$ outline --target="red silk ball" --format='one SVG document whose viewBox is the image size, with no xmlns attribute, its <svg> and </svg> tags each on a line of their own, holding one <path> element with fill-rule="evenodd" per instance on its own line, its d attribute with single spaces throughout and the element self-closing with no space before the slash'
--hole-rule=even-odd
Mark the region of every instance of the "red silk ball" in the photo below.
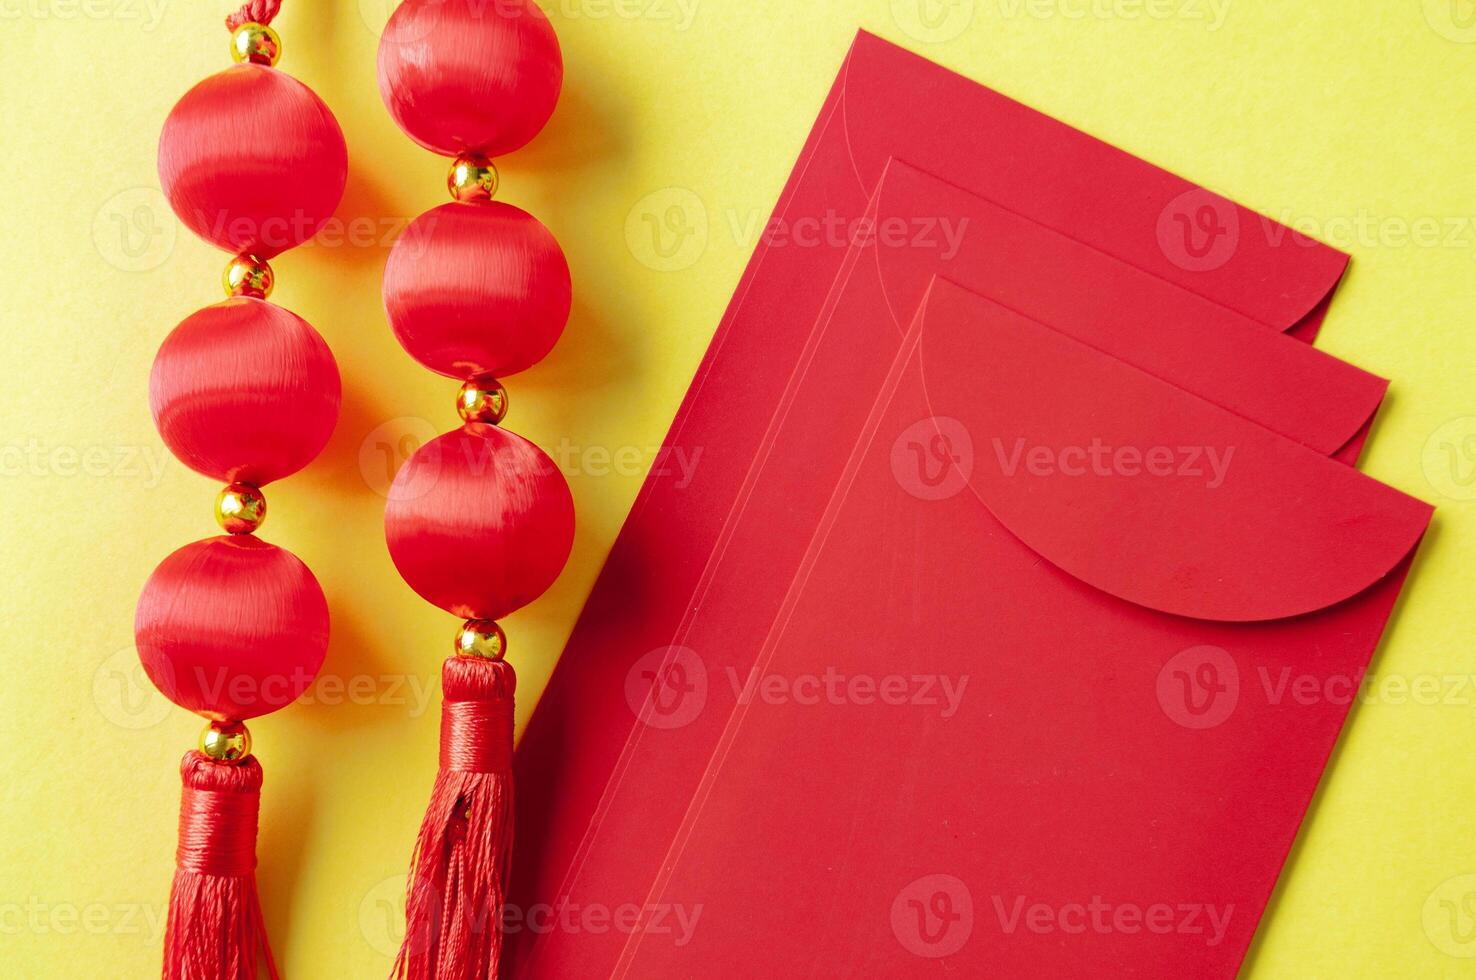
<svg viewBox="0 0 1476 980">
<path fill-rule="evenodd" d="M 426 443 L 402 466 L 391 487 L 385 517 L 386 539 L 392 559 L 403 578 L 423 599 L 466 619 L 497 619 L 533 601 L 555 581 L 568 559 L 574 535 L 574 508 L 567 482 L 552 460 L 531 442 L 495 426 L 473 423 Z"/>
<path fill-rule="evenodd" d="M 378 49 L 378 79 L 381 96 L 392 117 L 404 132 L 423 147 L 448 156 L 471 152 L 496 156 L 522 147 L 541 130 L 553 112 L 562 86 L 563 64 L 556 33 L 541 9 L 532 0 L 404 0 L 387 23 Z"/>
<path fill-rule="evenodd" d="M 261 65 L 242 64 L 208 77 L 190 89 L 170 111 L 159 140 L 158 169 L 164 191 L 178 217 L 201 238 L 233 253 L 248 252 L 265 260 L 312 237 L 330 219 L 342 196 L 347 176 L 347 153 L 343 134 L 333 114 L 311 89 L 281 71 Z"/>
<path fill-rule="evenodd" d="M 216 721 L 242 721 L 275 711 L 297 699 L 310 686 L 322 664 L 328 643 L 329 619 L 325 596 L 310 570 L 290 552 L 249 536 L 221 536 L 191 543 L 167 556 L 146 582 L 136 610 L 135 639 L 144 670 L 159 690 L 177 705 Z"/>
<path fill-rule="evenodd" d="M 226 483 L 243 482 L 259 487 L 298 471 L 318 455 L 332 434 L 338 415 L 341 392 L 337 365 L 326 343 L 308 323 L 291 312 L 263 300 L 240 297 L 207 307 L 186 318 L 165 339 L 156 357 L 150 379 L 150 403 L 156 425 L 167 446 L 190 468 Z"/>
<path fill-rule="evenodd" d="M 527 212 L 499 201 L 476 204 L 452 202 L 434 208 L 415 219 L 396 242 L 386 264 L 382 293 L 388 320 L 399 342 L 416 360 L 433 371 L 463 380 L 486 376 L 505 377 L 534 365 L 552 349 L 567 323 L 572 303 L 569 265 L 551 232 Z"/>
</svg>

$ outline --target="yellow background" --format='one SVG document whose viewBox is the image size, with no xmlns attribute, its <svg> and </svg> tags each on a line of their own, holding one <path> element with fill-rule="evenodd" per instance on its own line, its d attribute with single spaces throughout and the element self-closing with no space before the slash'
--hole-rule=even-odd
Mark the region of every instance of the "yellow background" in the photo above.
<svg viewBox="0 0 1476 980">
<path fill-rule="evenodd" d="M 508 621 L 528 715 L 697 363 L 856 27 L 864 26 L 1354 253 L 1355 262 L 1322 336 L 1325 349 L 1394 380 L 1364 467 L 1377 477 L 1442 507 L 1375 670 L 1394 684 L 1356 710 L 1245 972 L 1255 978 L 1472 976 L 1476 948 L 1442 910 L 1443 899 L 1476 907 L 1476 690 L 1439 705 L 1399 695 L 1398 683 L 1475 673 L 1476 431 L 1476 329 L 1476 183 L 1471 178 L 1476 6 L 1469 0 L 824 0 L 549 0 L 569 68 L 561 110 L 533 146 L 503 161 L 504 197 L 539 215 L 562 240 L 576 275 L 576 316 L 553 356 L 512 383 L 512 427 L 561 455 L 583 520 L 570 568 L 547 598 Z M 218 298 L 222 256 L 181 229 L 158 194 L 154 143 L 167 108 L 194 82 L 228 63 L 220 0 L 0 0 L 0 173 L 0 420 L 0 561 L 0 665 L 0 974 L 16 978 L 156 976 L 179 793 L 176 764 L 199 722 L 148 693 L 131 652 L 132 605 L 148 572 L 170 549 L 212 533 L 213 484 L 167 457 L 149 419 L 145 386 L 154 349 L 178 319 Z M 278 300 L 317 326 L 335 350 L 346 383 L 343 419 L 327 452 L 304 473 L 271 488 L 267 539 L 291 548 L 315 570 L 333 604 L 334 637 L 324 674 L 344 682 L 253 726 L 266 772 L 260 878 L 271 934 L 290 977 L 376 977 L 388 971 L 394 899 L 434 765 L 437 720 L 431 684 L 455 623 L 404 587 L 381 545 L 385 449 L 452 424 L 452 384 L 413 365 L 387 332 L 378 296 L 386 243 L 406 219 L 443 200 L 444 163 L 400 135 L 381 107 L 374 79 L 374 47 L 392 0 L 288 0 L 279 22 L 287 70 L 313 86 L 340 118 L 351 152 L 340 239 L 298 249 L 277 260 Z M 677 205 L 694 233 L 665 259 L 643 239 L 644 215 Z M 1439 223 L 1434 237 L 1399 232 L 1420 219 Z"/>
</svg>

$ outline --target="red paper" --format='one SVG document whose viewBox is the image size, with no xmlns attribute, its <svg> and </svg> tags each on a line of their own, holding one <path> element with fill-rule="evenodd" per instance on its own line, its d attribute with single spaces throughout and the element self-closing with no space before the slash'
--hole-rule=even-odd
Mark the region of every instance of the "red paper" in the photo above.
<svg viewBox="0 0 1476 980">
<path fill-rule="evenodd" d="M 1166 618 L 1124 600 L 1100 569 L 1077 563 L 1105 592 L 1054 567 L 1070 556 L 986 550 L 1022 546 L 969 492 L 939 510 L 908 516 L 896 479 L 865 481 L 881 510 L 845 511 L 845 559 L 810 545 L 860 434 L 902 404 L 919 409 L 909 425 L 931 415 L 897 355 L 913 310 L 933 273 L 946 274 L 1030 314 L 1112 352 L 1110 372 L 1151 373 L 1173 411 L 1183 398 L 1257 444 L 1293 453 L 1330 500 L 1305 512 L 1305 540 L 1337 527 L 1337 505 L 1373 501 L 1386 533 L 1333 536 L 1322 551 L 1267 566 L 1293 594 L 1254 592 L 1254 575 L 1221 597 L 1172 578 L 1132 597 L 1227 620 L 1250 619 L 1368 585 L 1409 553 L 1424 512 L 1317 455 L 1359 444 L 1383 383 L 1267 331 L 1261 342 L 1246 321 L 1311 337 L 1346 259 L 1143 163 L 865 34 L 858 39 L 776 211 L 772 235 L 756 253 L 677 420 L 524 738 L 518 756 L 520 838 L 512 894 L 515 913 L 563 912 L 511 927 L 513 976 L 748 975 L 757 962 L 824 974 L 924 970 L 887 923 L 901 861 L 958 840 L 949 827 L 974 819 L 1027 777 L 980 768 L 978 754 L 935 762 L 893 717 L 887 745 L 849 741 L 856 718 L 822 711 L 752 729 L 737 721 L 741 683 L 761 656 L 780 657 L 775 617 L 816 633 L 788 662 L 800 672 L 818 647 L 849 669 L 908 673 L 916 634 L 953 656 L 994 636 L 996 599 L 975 594 L 981 578 L 1041 625 L 1042 643 L 1116 636 L 1113 657 L 1154 678 L 1166 665 L 1141 651 Z M 1207 801 L 1175 801 L 1159 816 L 1190 836 L 1160 843 L 1241 873 L 1241 908 L 1209 955 L 1172 943 L 1152 956 L 1237 963 L 1346 710 L 1329 705 L 1289 714 L 1269 738 L 1235 725 L 1203 759 L 1166 738 L 1204 772 L 1229 759 L 1256 773 L 1263 844 L 1242 855 L 1250 831 L 1223 840 L 1192 821 Z M 966 237 L 956 258 L 880 248 L 851 276 L 845 240 L 795 246 L 798 223 L 909 213 L 934 196 L 993 231 Z M 1117 741 L 1109 722 L 1130 696 L 1144 726 L 1141 688 L 1092 702 L 1104 660 L 1091 658 L 1062 702 L 1011 707 L 1023 763 L 1073 746 L 1090 720 L 1092 749 L 1129 755 L 1163 735 L 1135 729 Z M 1296 631 L 1272 656 L 1296 670 L 1363 670 L 1403 574 L 1399 570 L 1333 610 L 1274 625 Z M 1193 267 L 1158 228 L 1186 200 L 1234 217 L 1240 240 L 1221 265 Z M 1063 843 L 1027 837 L 996 851 L 1005 821 L 1041 821 L 1030 794 L 989 811 L 939 873 L 975 872 L 969 854 L 1016 864 Z M 1121 867 L 1104 802 L 1055 797 L 1056 818 L 1082 835 L 1063 851 L 1084 873 Z M 676 728 L 636 720 L 653 675 L 664 683 L 702 667 L 704 706 Z M 1035 658 L 1057 675 L 1067 651 L 1036 646 L 951 667 L 1005 690 Z M 742 857 L 707 833 L 726 824 L 700 807 L 704 796 L 732 793 L 764 839 L 745 833 Z M 974 630 L 966 640 L 921 629 L 924 609 L 962 593 L 975 605 L 949 615 Z M 802 618 L 796 611 L 810 573 L 850 578 L 851 606 L 831 593 Z M 989 340 L 1008 338 L 996 315 L 954 352 L 961 372 L 989 355 Z M 1112 630 L 1055 615 L 1091 608 L 1084 597 L 1137 611 Z M 1306 500 L 1267 486 L 1265 528 L 1283 529 Z M 645 908 L 640 940 L 619 924 L 579 928 L 580 914 Z M 740 736 L 773 771 L 719 765 Z M 1270 633 L 1271 626 L 1192 621 L 1207 636 Z M 1000 583 L 1004 570 L 976 564 L 980 553 L 1025 566 L 1018 579 Z M 1048 401 L 1046 370 L 1010 365 Z M 1331 653 L 1317 625 L 1352 616 Z M 892 164 L 893 151 L 962 187 Z M 1067 509 L 1038 515 L 1037 524 L 1093 516 Z M 940 431 L 914 432 L 924 463 Z M 906 813 L 885 811 L 891 794 L 907 797 Z M 1162 519 L 1150 524 L 1154 541 L 1174 532 Z M 1206 568 L 1240 567 L 1221 553 Z M 1316 560 L 1332 551 L 1347 569 Z M 1110 782 L 1111 766 L 1085 785 Z"/>
<path fill-rule="evenodd" d="M 670 921 L 632 935 L 547 935 L 531 964 L 531 975 L 748 976 L 756 957 L 781 974 L 931 976 L 941 956 L 963 976 L 1234 976 L 1347 711 L 1347 701 L 1293 699 L 1288 684 L 1357 687 L 1429 515 L 1428 507 L 983 299 L 941 282 L 904 339 L 859 428 L 826 459 L 827 491 L 788 505 L 819 506 L 819 518 L 773 595 L 734 584 L 761 562 L 770 511 L 753 508 L 731 540 L 701 613 L 676 640 L 687 689 L 704 674 L 707 704 L 690 719 L 689 693 L 649 705 L 625 792 L 683 797 L 679 824 L 649 864 L 637 859 L 653 810 L 632 800 L 607 813 L 575 885 L 597 882 L 606 902 L 631 902 Z M 1063 453 L 1097 440 L 1112 447 L 1236 449 L 1227 469 L 1157 476 L 1126 467 L 1066 476 Z M 1186 578 L 1228 570 L 1244 587 L 1216 608 L 1159 613 L 1090 586 L 1058 567 L 1117 554 L 1099 583 L 1170 606 L 1182 600 Z M 967 461 L 936 486 L 927 483 L 908 448 L 942 434 Z M 1007 471 L 993 440 L 1050 449 L 1055 469 Z M 1318 611 L 1272 622 L 1210 622 L 1187 613 L 1248 620 L 1294 590 Z M 669 789 L 692 745 L 714 737 L 691 796 Z M 830 397 L 820 378 L 796 394 L 790 417 L 799 419 Z M 835 701 L 806 681 L 839 675 L 849 693 Z M 1343 601 L 1357 574 L 1330 564 L 1367 569 L 1372 585 Z M 1284 533 L 1309 546 L 1288 553 L 1264 545 Z M 773 625 L 739 636 L 731 626 L 745 616 Z M 904 694 L 887 704 L 879 692 L 900 676 Z M 786 450 L 776 445 L 767 466 L 786 471 Z M 981 337 L 998 360 L 972 354 Z M 683 909 L 691 930 L 669 929 Z M 1041 367 L 1028 381 L 1015 366 Z M 1312 515 L 1293 502 L 1316 498 Z M 1195 498 L 1218 496 L 1209 512 Z"/>
<path fill-rule="evenodd" d="M 663 921 L 637 931 L 531 933 L 524 975 L 686 976 L 739 958 L 753 935 L 765 936 L 765 963 L 900 975 L 928 971 L 930 946 L 887 924 L 891 896 L 940 873 L 986 912 L 1024 902 L 1059 909 L 1101 897 L 1133 907 L 1195 905 L 1228 911 L 1219 936 L 1094 933 L 1066 942 L 991 919 L 955 955 L 970 974 L 1073 976 L 1093 965 L 1144 975 L 1233 976 L 1341 726 L 1347 701 L 1307 705 L 1270 694 L 1293 679 L 1357 687 L 1430 509 L 1306 447 L 947 282 L 935 284 L 913 329 L 899 337 L 874 247 L 859 247 L 776 408 L 778 413 L 684 619 L 667 645 L 648 652 L 619 684 L 633 726 L 614 777 L 550 905 L 641 909 Z M 803 683 L 837 673 L 878 685 L 891 676 L 934 678 L 935 691 L 983 683 L 949 718 L 900 706 L 792 703 Z M 1193 708 L 1236 678 L 1235 713 L 1203 731 Z M 755 695 L 774 679 L 791 695 L 778 704 Z M 666 931 L 681 913 L 701 920 L 690 932 Z M 1105 475 L 1090 462 L 1098 444 L 1109 456 Z"/>
</svg>

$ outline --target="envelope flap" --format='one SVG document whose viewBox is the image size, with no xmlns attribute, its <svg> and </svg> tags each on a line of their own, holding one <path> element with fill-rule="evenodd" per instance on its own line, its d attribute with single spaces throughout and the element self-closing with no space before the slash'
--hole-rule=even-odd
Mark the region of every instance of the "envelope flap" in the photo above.
<svg viewBox="0 0 1476 980">
<path fill-rule="evenodd" d="M 909 120 L 907 156 L 1026 216 L 1280 331 L 1301 324 L 1330 294 L 1347 268 L 1348 256 L 1037 111 L 863 30 L 857 36 L 845 65 L 843 87 L 849 153 L 858 174 L 877 174 L 897 148 L 895 120 Z"/>
<path fill-rule="evenodd" d="M 1114 596 L 1163 612 L 1216 621 L 1272 620 L 1308 613 L 1354 596 L 1387 575 L 1416 545 L 1431 518 L 1431 507 L 1257 425 L 945 280 L 935 280 L 918 313 L 919 363 L 940 439 L 929 450 L 955 465 L 984 504 L 1010 531 L 1054 565 Z"/>
<path fill-rule="evenodd" d="M 894 158 L 875 192 L 871 212 L 876 233 L 869 239 L 887 298 L 903 329 L 935 273 L 1009 309 L 1020 311 L 1072 337 L 1326 455 L 1335 454 L 1364 431 L 1384 398 L 1388 382 L 1208 299 Z"/>
</svg>

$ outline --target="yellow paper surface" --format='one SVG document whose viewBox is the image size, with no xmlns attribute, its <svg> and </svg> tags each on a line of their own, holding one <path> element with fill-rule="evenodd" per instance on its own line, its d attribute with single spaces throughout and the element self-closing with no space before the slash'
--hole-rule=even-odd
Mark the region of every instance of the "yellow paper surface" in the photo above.
<svg viewBox="0 0 1476 980">
<path fill-rule="evenodd" d="M 569 570 L 545 599 L 505 622 L 522 678 L 519 721 L 529 713 L 661 440 L 854 31 L 861 25 L 1355 254 L 1320 345 L 1394 382 L 1363 466 L 1376 477 L 1441 505 L 1437 522 L 1261 932 L 1245 975 L 1258 978 L 1459 977 L 1476 972 L 1476 644 L 1476 386 L 1476 183 L 1471 178 L 1476 6 L 1471 0 L 949 0 L 558 0 L 548 3 L 569 66 L 561 110 L 534 145 L 502 161 L 503 197 L 539 215 L 563 242 L 576 276 L 576 312 L 562 343 L 544 364 L 511 380 L 511 426 L 549 449 L 570 474 L 582 524 Z M 148 417 L 146 380 L 155 348 L 177 320 L 218 298 L 223 256 L 186 233 L 163 202 L 154 168 L 156 134 L 169 107 L 193 82 L 227 65 L 226 3 L 161 0 L 0 0 L 5 81 L 0 89 L 0 317 L 0 544 L 5 584 L 0 598 L 0 974 L 26 978 L 145 977 L 156 973 L 178 809 L 177 760 L 200 726 L 146 687 L 132 649 L 133 601 L 153 565 L 176 546 L 212 534 L 213 485 L 168 457 Z M 334 236 L 280 257 L 276 300 L 309 319 L 333 346 L 345 380 L 344 415 L 328 451 L 306 472 L 271 487 L 266 539 L 291 548 L 315 570 L 332 603 L 334 637 L 322 684 L 302 703 L 252 726 L 266 771 L 259 883 L 280 962 L 291 977 L 384 976 L 391 962 L 404 864 L 432 774 L 437 734 L 435 675 L 456 622 L 415 597 L 396 575 L 381 540 L 382 493 L 399 446 L 453 425 L 453 384 L 419 368 L 393 342 L 378 302 L 386 246 L 409 218 L 444 199 L 444 162 L 406 140 L 383 112 L 374 81 L 374 51 L 391 0 L 288 0 L 279 21 L 287 70 L 313 86 L 337 114 L 350 144 L 351 177 Z"/>
</svg>

